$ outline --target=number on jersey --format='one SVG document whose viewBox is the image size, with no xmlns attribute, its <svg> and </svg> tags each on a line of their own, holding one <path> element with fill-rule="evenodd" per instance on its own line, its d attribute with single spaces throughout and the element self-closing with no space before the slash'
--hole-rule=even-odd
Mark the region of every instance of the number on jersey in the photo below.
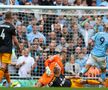
<svg viewBox="0 0 108 90">
<path fill-rule="evenodd" d="M 4 28 L 1 33 L 0 37 L 4 40 L 5 37 Z"/>
</svg>

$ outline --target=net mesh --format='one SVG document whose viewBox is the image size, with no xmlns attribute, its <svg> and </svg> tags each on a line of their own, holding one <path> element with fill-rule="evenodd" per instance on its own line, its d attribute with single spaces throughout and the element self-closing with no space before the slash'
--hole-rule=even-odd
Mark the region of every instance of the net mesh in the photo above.
<svg viewBox="0 0 108 90">
<path fill-rule="evenodd" d="M 2 24 L 4 21 L 4 16 L 5 12 L 11 10 L 9 11 L 13 12 L 13 23 L 16 28 L 18 41 L 19 41 L 21 46 L 22 46 L 22 51 L 25 47 L 29 47 L 30 49 L 30 56 L 32 56 L 34 58 L 35 62 L 34 67 L 35 67 L 33 71 L 28 73 L 30 76 L 35 77 L 40 76 L 44 73 L 45 69 L 44 63 L 48 55 L 52 55 L 57 54 L 64 51 L 67 53 L 67 57 L 64 63 L 64 66 L 66 75 L 71 75 L 72 73 L 70 70 L 73 70 L 73 75 L 74 74 L 78 74 L 80 70 L 80 69 L 84 67 L 89 54 L 92 47 L 88 47 L 88 40 L 97 32 L 105 31 L 104 30 L 104 24 L 108 23 L 108 10 L 76 10 L 68 9 L 70 10 L 60 9 L 0 9 L 0 23 Z M 14 46 L 13 50 L 12 63 L 13 64 L 9 65 L 9 70 L 11 74 L 12 77 L 18 77 L 20 68 L 16 68 L 16 65 L 18 61 L 18 58 L 23 54 L 17 51 L 19 50 Z M 95 71 L 93 73 L 89 72 L 84 76 L 94 77 L 98 76 L 100 74 L 97 68 L 94 65 L 94 67 L 90 69 Z M 79 69 L 77 72 L 77 68 L 73 65 L 70 65 L 71 62 L 74 57 L 75 62 L 79 64 Z M 36 28 L 34 27 L 38 33 L 38 34 L 34 36 L 30 36 L 31 33 L 33 33 L 33 27 L 31 27 L 35 24 L 36 24 Z M 89 29 L 89 30 L 91 32 L 85 31 Z M 26 67 L 25 70 L 27 69 Z"/>
</svg>

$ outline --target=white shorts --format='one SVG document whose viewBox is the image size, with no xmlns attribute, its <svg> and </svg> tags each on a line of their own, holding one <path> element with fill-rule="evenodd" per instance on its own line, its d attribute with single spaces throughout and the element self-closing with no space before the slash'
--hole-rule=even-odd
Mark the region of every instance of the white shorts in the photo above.
<svg viewBox="0 0 108 90">
<path fill-rule="evenodd" d="M 90 65 L 94 66 L 94 65 L 102 69 L 106 68 L 106 57 L 97 57 L 91 54 L 90 54 L 88 59 L 86 63 L 86 64 L 90 64 Z"/>
</svg>

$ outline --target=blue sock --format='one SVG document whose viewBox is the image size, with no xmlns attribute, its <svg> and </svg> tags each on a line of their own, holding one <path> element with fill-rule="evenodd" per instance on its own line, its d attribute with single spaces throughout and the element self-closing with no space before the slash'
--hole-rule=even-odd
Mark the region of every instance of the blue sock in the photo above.
<svg viewBox="0 0 108 90">
<path fill-rule="evenodd" d="M 106 75 L 105 71 L 104 73 L 101 73 L 100 78 L 101 76 L 102 80 L 105 80 L 106 76 Z"/>
<path fill-rule="evenodd" d="M 84 74 L 87 70 L 88 69 L 84 67 L 83 69 L 82 67 L 81 73 Z"/>
</svg>

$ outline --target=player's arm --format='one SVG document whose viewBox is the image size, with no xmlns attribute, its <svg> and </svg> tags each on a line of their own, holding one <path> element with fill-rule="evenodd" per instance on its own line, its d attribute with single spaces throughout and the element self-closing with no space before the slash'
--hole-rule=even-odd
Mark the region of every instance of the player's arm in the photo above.
<svg viewBox="0 0 108 90">
<path fill-rule="evenodd" d="M 83 84 L 85 84 L 96 85 L 103 84 L 102 80 L 101 79 L 101 78 L 94 77 L 90 78 L 92 77 L 85 79 L 81 79 L 81 81 L 79 81 Z"/>
<path fill-rule="evenodd" d="M 12 38 L 13 41 L 16 46 L 20 49 L 20 45 L 16 37 L 16 36 L 13 35 Z"/>
<path fill-rule="evenodd" d="M 66 79 L 80 79 L 82 77 L 76 76 L 65 76 Z"/>
<path fill-rule="evenodd" d="M 53 56 L 49 58 L 45 61 L 45 65 L 46 73 L 49 77 L 51 75 L 51 71 L 49 67 L 50 64 L 54 61 L 54 57 Z"/>
<path fill-rule="evenodd" d="M 48 58 L 45 62 L 45 67 L 50 66 L 48 65 L 54 61 L 54 56 L 52 56 Z"/>
<path fill-rule="evenodd" d="M 88 43 L 89 45 L 93 46 L 94 42 L 93 38 L 92 40 L 91 38 Z"/>
</svg>

